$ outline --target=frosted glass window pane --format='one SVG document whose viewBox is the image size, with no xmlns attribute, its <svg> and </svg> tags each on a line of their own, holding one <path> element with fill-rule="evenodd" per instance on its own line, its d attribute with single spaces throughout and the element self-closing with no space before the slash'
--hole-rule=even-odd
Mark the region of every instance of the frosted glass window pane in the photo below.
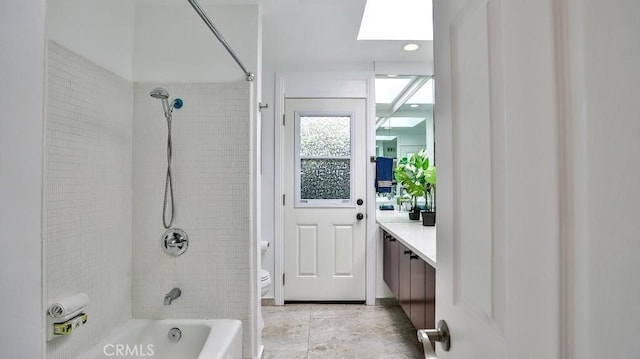
<svg viewBox="0 0 640 359">
<path fill-rule="evenodd" d="M 346 116 L 325 117 L 315 116 L 300 116 L 300 157 L 321 157 L 350 156 L 351 149 L 350 126 L 350 117 Z"/>
<path fill-rule="evenodd" d="M 301 162 L 301 200 L 318 199 L 350 199 L 350 159 L 303 159 Z"/>
</svg>

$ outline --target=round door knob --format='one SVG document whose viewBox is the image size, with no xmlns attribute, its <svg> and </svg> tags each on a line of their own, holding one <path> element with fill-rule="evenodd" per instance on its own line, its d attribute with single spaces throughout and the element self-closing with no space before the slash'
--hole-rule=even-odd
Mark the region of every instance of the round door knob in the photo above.
<svg viewBox="0 0 640 359">
<path fill-rule="evenodd" d="M 362 213 L 358 213 L 356 217 L 358 221 L 359 220 L 361 220 L 365 217 L 364 216 Z"/>
<path fill-rule="evenodd" d="M 358 204 L 356 205 L 362 205 L 363 204 L 363 200 L 361 199 L 357 199 L 356 203 Z"/>
</svg>

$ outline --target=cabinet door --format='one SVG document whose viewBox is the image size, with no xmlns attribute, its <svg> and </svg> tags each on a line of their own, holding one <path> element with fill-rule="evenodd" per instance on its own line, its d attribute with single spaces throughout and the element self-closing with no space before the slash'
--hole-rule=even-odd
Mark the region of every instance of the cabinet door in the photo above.
<svg viewBox="0 0 640 359">
<path fill-rule="evenodd" d="M 426 328 L 436 328 L 435 312 L 436 298 L 436 269 L 430 265 L 425 263 L 425 306 L 425 324 Z"/>
<path fill-rule="evenodd" d="M 398 298 L 398 282 L 399 276 L 398 259 L 398 241 L 392 236 L 383 231 L 384 241 L 383 279 L 395 297 Z"/>
<path fill-rule="evenodd" d="M 398 242 L 399 254 L 399 274 L 398 293 L 397 298 L 404 312 L 410 317 L 411 313 L 410 309 L 411 305 L 411 269 L 410 256 L 412 253 L 409 249 L 402 244 Z"/>
<path fill-rule="evenodd" d="M 410 312 L 409 316 L 412 323 L 416 329 L 427 329 L 426 320 L 426 289 L 427 285 L 426 276 L 426 270 L 427 264 L 415 254 L 410 255 Z M 431 325 L 428 328 L 433 328 Z"/>
</svg>

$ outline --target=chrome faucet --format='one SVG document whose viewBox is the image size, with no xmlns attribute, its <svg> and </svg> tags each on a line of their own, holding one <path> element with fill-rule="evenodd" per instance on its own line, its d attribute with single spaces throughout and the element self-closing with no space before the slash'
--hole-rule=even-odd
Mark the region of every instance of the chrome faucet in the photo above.
<svg viewBox="0 0 640 359">
<path fill-rule="evenodd" d="M 164 300 L 164 305 L 170 305 L 172 302 L 174 300 L 181 296 L 181 290 L 178 288 L 173 288 L 170 292 L 165 295 Z"/>
</svg>

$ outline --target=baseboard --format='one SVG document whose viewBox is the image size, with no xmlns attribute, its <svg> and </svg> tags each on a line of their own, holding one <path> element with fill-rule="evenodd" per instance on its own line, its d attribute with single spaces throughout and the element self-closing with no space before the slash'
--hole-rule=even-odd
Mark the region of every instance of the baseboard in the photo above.
<svg viewBox="0 0 640 359">
<path fill-rule="evenodd" d="M 395 297 L 389 297 L 387 298 L 376 298 L 376 306 L 395 306 L 399 305 L 399 303 Z"/>
<path fill-rule="evenodd" d="M 275 299 L 273 298 L 261 298 L 261 305 L 264 306 L 275 306 Z"/>
</svg>

